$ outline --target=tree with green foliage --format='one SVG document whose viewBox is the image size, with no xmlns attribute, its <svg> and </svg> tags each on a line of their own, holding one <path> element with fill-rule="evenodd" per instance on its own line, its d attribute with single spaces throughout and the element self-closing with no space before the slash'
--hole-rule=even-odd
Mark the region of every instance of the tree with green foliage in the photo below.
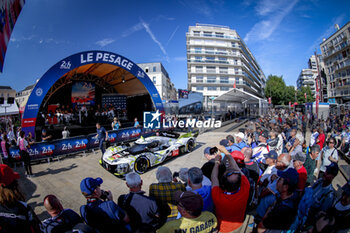
<svg viewBox="0 0 350 233">
<path fill-rule="evenodd" d="M 288 102 L 294 103 L 295 101 L 295 87 L 293 86 L 287 86 L 286 88 L 285 95 L 284 104 L 287 105 L 290 103 Z"/>
<path fill-rule="evenodd" d="M 271 101 L 273 105 L 283 105 L 285 101 L 284 102 L 285 98 L 286 85 L 284 81 L 282 76 L 270 75 L 269 75 L 267 80 L 266 83 L 265 91 L 265 95 L 267 98 L 271 97 Z"/>
<path fill-rule="evenodd" d="M 315 99 L 311 90 L 310 86 L 304 87 L 303 85 L 297 92 L 296 94 L 297 98 L 297 102 L 301 104 L 308 102 L 314 102 L 315 100 Z M 307 99 L 305 99 L 305 94 L 306 92 Z"/>
</svg>

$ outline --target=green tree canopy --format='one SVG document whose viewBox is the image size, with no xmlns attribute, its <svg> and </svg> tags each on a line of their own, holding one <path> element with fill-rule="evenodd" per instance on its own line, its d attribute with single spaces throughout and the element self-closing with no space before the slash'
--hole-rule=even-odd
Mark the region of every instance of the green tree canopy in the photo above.
<svg viewBox="0 0 350 233">
<path fill-rule="evenodd" d="M 286 85 L 284 81 L 282 76 L 270 75 L 269 74 L 266 84 L 265 91 L 265 95 L 267 98 L 271 97 L 271 101 L 273 105 L 283 105 L 285 101 L 284 102 L 285 97 Z"/>
<path fill-rule="evenodd" d="M 304 87 L 303 85 L 297 92 L 297 102 L 299 103 L 314 102 L 315 100 L 315 99 L 311 90 L 310 86 Z M 306 92 L 307 99 L 305 99 L 305 94 Z"/>
</svg>

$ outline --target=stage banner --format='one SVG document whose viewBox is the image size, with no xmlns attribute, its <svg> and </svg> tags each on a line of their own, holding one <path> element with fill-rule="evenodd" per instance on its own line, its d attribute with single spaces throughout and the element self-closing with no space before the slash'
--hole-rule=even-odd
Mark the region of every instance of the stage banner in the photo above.
<svg viewBox="0 0 350 233">
<path fill-rule="evenodd" d="M 72 55 L 60 61 L 53 66 L 39 79 L 29 97 L 23 114 L 22 125 L 22 129 L 27 135 L 30 131 L 34 136 L 35 134 L 36 118 L 39 112 L 40 107 L 46 95 L 52 86 L 62 77 L 69 72 L 79 67 L 91 64 L 100 64 L 100 63 L 113 65 L 123 69 L 131 74 L 141 82 L 148 92 L 154 105 L 154 109 L 164 114 L 164 110 L 162 101 L 156 88 L 146 73 L 136 64 L 130 60 L 120 55 L 111 52 L 103 51 L 86 51 Z"/>
<path fill-rule="evenodd" d="M 4 0 L 0 1 L 0 48 L 1 52 L 0 57 L 0 72 L 4 71 L 3 70 L 3 66 L 8 43 L 9 43 L 10 37 L 16 22 L 22 9 L 25 2 L 25 0 Z"/>
<path fill-rule="evenodd" d="M 127 98 L 125 95 L 111 94 L 103 94 L 102 97 L 102 104 L 103 108 L 106 104 L 106 106 L 113 106 L 118 110 L 126 110 L 126 102 Z"/>
<path fill-rule="evenodd" d="M 74 82 L 72 86 L 71 101 L 73 105 L 73 110 L 77 104 L 78 105 L 94 106 L 95 104 L 95 84 L 91 82 Z"/>
<path fill-rule="evenodd" d="M 41 160 L 61 155 L 66 155 L 85 151 L 99 148 L 99 141 L 96 137 L 96 133 L 85 136 L 80 136 L 64 139 L 54 140 L 50 142 L 41 142 L 32 144 L 28 151 L 30 155 L 32 160 Z M 108 140 L 111 146 L 123 142 L 128 142 L 136 140 L 142 136 L 145 137 L 151 136 L 155 134 L 155 131 L 151 129 L 133 128 L 127 128 L 119 130 L 108 131 Z M 17 160 L 21 160 L 20 159 L 19 147 L 11 147 L 10 152 L 11 156 Z"/>
</svg>

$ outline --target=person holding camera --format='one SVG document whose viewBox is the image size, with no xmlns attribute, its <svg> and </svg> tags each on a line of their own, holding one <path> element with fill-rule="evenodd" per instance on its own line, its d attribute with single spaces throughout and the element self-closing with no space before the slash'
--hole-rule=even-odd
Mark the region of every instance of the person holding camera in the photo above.
<svg viewBox="0 0 350 233">
<path fill-rule="evenodd" d="M 100 186 L 104 181 L 100 178 L 95 178 L 87 177 L 81 181 L 80 186 L 81 191 L 84 196 L 87 200 L 87 204 L 80 207 L 80 212 L 82 217 L 86 223 L 90 226 L 94 228 L 100 233 L 109 232 L 111 228 L 119 232 L 129 232 L 130 225 L 125 225 L 129 223 L 129 218 L 127 214 L 113 201 L 113 197 L 111 191 L 105 191 L 100 188 Z"/>
<path fill-rule="evenodd" d="M 225 160 L 228 160 L 228 166 L 222 176 L 219 175 L 219 168 L 222 159 L 219 153 L 215 158 L 215 164 L 211 175 L 212 187 L 212 197 L 216 210 L 216 214 L 218 222 L 218 228 L 219 232 L 240 232 L 245 216 L 245 212 L 249 195 L 250 186 L 249 181 L 245 175 L 241 171 L 236 162 L 224 146 L 219 145 L 217 148 L 221 153 L 225 154 Z"/>
</svg>

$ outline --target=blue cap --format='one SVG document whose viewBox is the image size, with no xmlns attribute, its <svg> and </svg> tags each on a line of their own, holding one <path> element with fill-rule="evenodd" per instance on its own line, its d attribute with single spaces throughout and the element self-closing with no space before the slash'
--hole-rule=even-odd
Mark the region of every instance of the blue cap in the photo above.
<svg viewBox="0 0 350 233">
<path fill-rule="evenodd" d="M 96 178 L 96 179 L 89 177 L 87 177 L 81 181 L 80 186 L 81 192 L 88 194 L 86 195 L 91 195 L 97 187 L 101 185 L 103 182 L 104 181 L 100 178 Z"/>
<path fill-rule="evenodd" d="M 228 145 L 228 140 L 224 139 L 222 139 L 219 144 L 225 147 L 229 146 Z"/>
<path fill-rule="evenodd" d="M 299 175 L 297 171 L 293 168 L 288 168 L 288 169 L 284 171 L 278 170 L 277 173 L 278 176 L 286 180 L 287 180 L 288 184 L 295 185 L 297 185 L 299 179 Z"/>
<path fill-rule="evenodd" d="M 275 150 L 271 150 L 271 151 L 268 152 L 270 153 L 264 154 L 265 159 L 266 158 L 270 158 L 276 160 L 277 160 L 278 156 L 277 152 Z"/>
<path fill-rule="evenodd" d="M 206 147 L 204 151 L 204 154 L 210 154 L 210 148 L 212 147 Z"/>
</svg>

